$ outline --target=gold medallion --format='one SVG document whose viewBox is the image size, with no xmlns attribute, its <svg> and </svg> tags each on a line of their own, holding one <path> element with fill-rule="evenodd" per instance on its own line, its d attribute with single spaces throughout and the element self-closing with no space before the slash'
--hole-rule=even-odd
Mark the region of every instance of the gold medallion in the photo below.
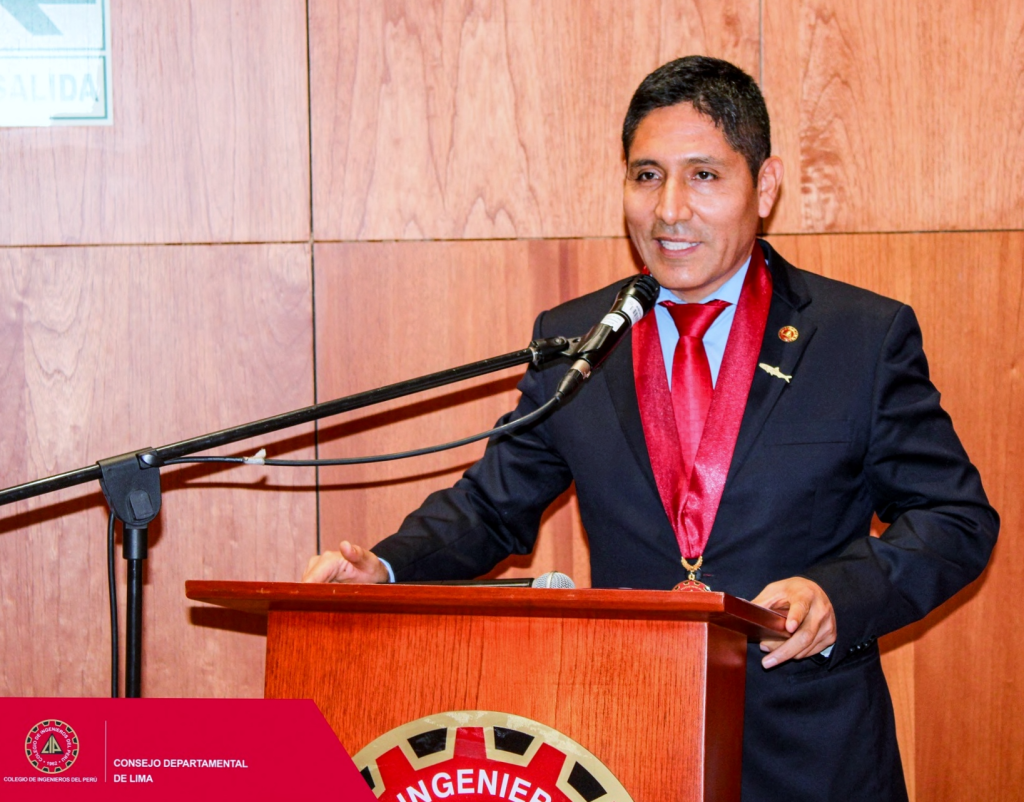
<svg viewBox="0 0 1024 802">
<path fill-rule="evenodd" d="M 688 573 L 688 578 L 674 586 L 673 590 L 695 592 L 706 592 L 711 590 L 708 586 L 704 584 L 697 579 L 697 573 L 700 569 L 703 563 L 703 558 L 701 554 L 698 558 L 695 564 L 690 564 L 685 557 L 680 558 L 682 565 Z"/>
<path fill-rule="evenodd" d="M 787 325 L 781 328 L 778 333 L 779 338 L 784 342 L 789 343 L 793 342 L 798 339 L 799 333 L 795 327 Z"/>
</svg>

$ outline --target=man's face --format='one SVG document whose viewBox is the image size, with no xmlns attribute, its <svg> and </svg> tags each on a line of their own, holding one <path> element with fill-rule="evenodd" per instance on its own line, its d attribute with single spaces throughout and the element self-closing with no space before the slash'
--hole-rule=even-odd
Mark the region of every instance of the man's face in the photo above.
<svg viewBox="0 0 1024 802">
<path fill-rule="evenodd" d="M 624 212 L 632 242 L 654 277 L 677 296 L 688 301 L 701 301 L 735 274 L 751 254 L 760 218 L 768 216 L 775 201 L 782 176 L 782 163 L 776 156 L 764 161 L 755 187 L 746 159 L 732 148 L 711 119 L 697 112 L 689 102 L 653 110 L 639 125 L 627 159 L 624 187 Z"/>
</svg>

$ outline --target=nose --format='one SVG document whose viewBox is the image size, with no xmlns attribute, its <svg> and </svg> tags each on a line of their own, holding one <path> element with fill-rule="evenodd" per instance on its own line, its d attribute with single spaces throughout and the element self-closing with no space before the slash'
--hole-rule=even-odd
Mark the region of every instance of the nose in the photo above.
<svg viewBox="0 0 1024 802">
<path fill-rule="evenodd" d="M 659 196 L 655 212 L 660 222 L 670 226 L 690 220 L 692 216 L 692 209 L 690 203 L 689 190 L 684 181 L 671 175 L 663 184 Z"/>
</svg>

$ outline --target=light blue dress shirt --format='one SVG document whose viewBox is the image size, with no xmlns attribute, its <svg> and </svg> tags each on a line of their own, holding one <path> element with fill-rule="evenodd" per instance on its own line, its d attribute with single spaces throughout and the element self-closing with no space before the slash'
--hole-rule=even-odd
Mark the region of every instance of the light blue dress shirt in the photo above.
<svg viewBox="0 0 1024 802">
<path fill-rule="evenodd" d="M 727 301 L 731 305 L 725 308 L 711 325 L 702 340 L 707 355 L 712 378 L 712 386 L 716 385 L 726 345 L 734 318 L 738 302 L 750 262 L 749 257 L 742 267 L 726 283 L 699 302 L 703 303 L 713 300 Z M 660 303 L 664 301 L 672 301 L 678 303 L 683 302 L 669 290 L 662 286 L 654 313 L 656 318 L 670 390 L 672 379 L 672 367 L 675 349 L 679 339 L 678 330 L 669 310 Z"/>
</svg>

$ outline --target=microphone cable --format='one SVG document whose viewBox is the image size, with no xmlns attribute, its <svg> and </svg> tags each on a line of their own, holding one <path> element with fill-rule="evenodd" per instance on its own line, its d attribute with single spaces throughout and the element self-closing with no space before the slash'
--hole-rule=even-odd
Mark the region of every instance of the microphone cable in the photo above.
<svg viewBox="0 0 1024 802">
<path fill-rule="evenodd" d="M 415 457 L 452 449 L 500 435 L 508 434 L 532 424 L 549 413 L 562 400 L 558 397 L 553 397 L 529 414 L 478 434 L 441 444 L 412 450 L 381 455 L 330 459 L 295 460 L 271 458 L 265 458 L 263 448 L 254 457 L 235 457 L 207 456 L 174 458 L 163 461 L 161 465 L 196 463 L 222 463 L 263 465 L 285 467 L 311 467 L 349 465 L 375 463 Z"/>
<path fill-rule="evenodd" d="M 640 275 L 631 279 L 619 290 L 611 310 L 578 341 L 568 356 L 575 357 L 575 362 L 563 377 L 552 398 L 528 415 L 476 435 L 433 446 L 382 455 L 348 458 L 301 460 L 266 458 L 263 448 L 252 457 L 231 457 L 209 456 L 173 458 L 161 461 L 158 465 L 209 463 L 252 464 L 288 467 L 309 467 L 338 466 L 375 463 L 415 457 L 457 448 L 487 438 L 510 433 L 539 419 L 571 397 L 601 364 L 630 329 L 653 308 L 661 287 L 651 275 Z"/>
</svg>

